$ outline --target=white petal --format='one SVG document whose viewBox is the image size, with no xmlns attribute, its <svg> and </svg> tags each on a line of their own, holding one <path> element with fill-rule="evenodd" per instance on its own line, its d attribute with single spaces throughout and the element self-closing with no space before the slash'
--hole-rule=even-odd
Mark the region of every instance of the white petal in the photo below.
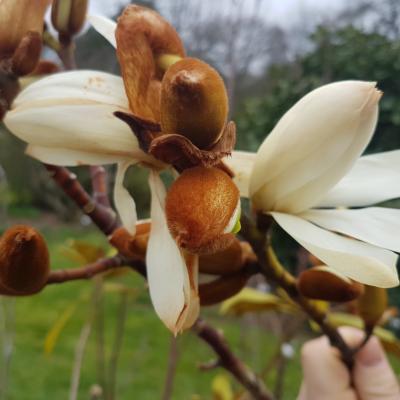
<svg viewBox="0 0 400 400">
<path fill-rule="evenodd" d="M 140 150 L 135 136 L 127 125 L 112 114 L 118 110 L 129 111 L 123 85 L 121 78 L 105 73 L 93 71 L 76 71 L 58 74 L 42 79 L 31 85 L 17 96 L 12 109 L 6 116 L 5 123 L 12 133 L 28 143 L 36 146 L 69 150 L 103 156 L 109 159 L 115 156 L 115 163 L 122 158 L 130 158 L 150 161 L 150 157 Z"/>
<path fill-rule="evenodd" d="M 126 161 L 128 162 L 119 163 L 115 180 L 114 191 L 114 201 L 116 209 L 121 219 L 123 226 L 127 229 L 130 234 L 135 235 L 136 231 L 137 216 L 135 203 L 132 197 L 123 184 L 126 171 L 132 163 L 131 161 Z"/>
<path fill-rule="evenodd" d="M 238 188 L 242 197 L 249 197 L 249 185 L 250 177 L 255 161 L 256 157 L 255 153 L 240 151 L 233 151 L 231 156 L 225 157 L 222 161 L 235 173 L 234 181 Z"/>
<path fill-rule="evenodd" d="M 106 17 L 98 15 L 90 15 L 87 19 L 96 31 L 102 35 L 115 49 L 116 47 L 116 40 L 115 36 L 116 24 L 114 21 Z"/>
<path fill-rule="evenodd" d="M 389 251 L 353 239 L 347 238 L 325 230 L 299 217 L 287 214 L 274 212 L 271 213 L 280 226 L 292 236 L 299 243 L 326 264 L 346 276 L 362 283 L 380 287 L 393 287 L 398 285 L 398 278 L 396 268 L 397 255 Z"/>
<path fill-rule="evenodd" d="M 400 150 L 385 152 L 361 157 L 356 163 L 349 173 L 335 186 L 330 190 L 318 204 L 318 207 L 338 207 L 342 206 L 349 207 L 360 207 L 374 204 L 388 200 L 400 197 Z"/>
<path fill-rule="evenodd" d="M 182 330 L 190 307 L 191 286 L 188 272 L 185 261 L 178 247 L 169 232 L 164 209 L 166 195 L 164 186 L 160 178 L 156 172 L 151 170 L 149 180 L 152 195 L 151 206 L 151 231 L 146 256 L 147 272 L 147 276 L 151 298 L 156 312 L 160 318 L 171 331 L 175 334 Z"/>
<path fill-rule="evenodd" d="M 324 210 L 310 210 L 302 213 L 298 216 L 314 223 L 319 226 L 326 229 L 344 234 L 374 245 L 394 251 L 400 252 L 400 210 L 380 207 L 370 207 L 372 208 L 356 209 L 352 210 L 346 209 Z"/>
<path fill-rule="evenodd" d="M 377 120 L 378 109 L 377 104 L 381 95 L 376 89 L 374 83 L 355 81 L 344 81 L 323 86 L 306 95 L 285 114 L 259 149 L 250 182 L 250 193 L 255 207 L 267 211 L 277 211 L 295 213 L 306 210 L 318 202 L 330 188 L 334 186 L 352 167 L 367 145 L 373 133 Z"/>
<path fill-rule="evenodd" d="M 112 163 L 128 161 L 126 157 L 118 157 L 115 155 L 109 155 L 98 153 L 93 153 L 76 150 L 72 150 L 60 148 L 40 146 L 28 145 L 26 150 L 26 154 L 44 163 L 61 166 L 97 165 L 114 164 Z"/>
</svg>

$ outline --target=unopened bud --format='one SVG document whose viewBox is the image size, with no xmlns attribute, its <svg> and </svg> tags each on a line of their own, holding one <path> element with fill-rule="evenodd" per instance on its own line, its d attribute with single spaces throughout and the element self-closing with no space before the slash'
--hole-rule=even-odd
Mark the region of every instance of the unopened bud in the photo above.
<svg viewBox="0 0 400 400">
<path fill-rule="evenodd" d="M 235 239 L 229 247 L 219 252 L 213 254 L 205 255 L 201 255 L 199 258 L 199 269 L 200 273 L 220 275 L 224 275 L 231 274 L 240 270 L 243 266 L 242 248 L 239 240 L 235 238 Z"/>
<path fill-rule="evenodd" d="M 312 268 L 301 273 L 298 279 L 297 286 L 300 293 L 307 298 L 332 302 L 347 302 L 356 299 L 362 294 L 364 289 L 363 285 L 348 278 L 338 273 L 331 268 L 324 266 L 321 266 Z"/>
<path fill-rule="evenodd" d="M 115 230 L 108 241 L 123 255 L 129 258 L 134 258 L 144 259 L 146 254 L 147 246 L 149 238 L 151 224 L 150 222 L 138 223 L 136 227 L 136 233 L 133 237 L 125 228 L 121 227 Z"/>
<path fill-rule="evenodd" d="M 157 59 L 157 63 L 158 67 L 162 70 L 166 70 L 174 64 L 179 61 L 183 59 L 182 58 L 180 55 L 166 54 L 161 54 Z"/>
<path fill-rule="evenodd" d="M 358 300 L 358 312 L 360 316 L 363 320 L 366 327 L 371 328 L 377 324 L 381 318 L 387 307 L 388 303 L 388 298 L 386 289 L 367 285 L 365 285 L 365 289 L 364 293 Z"/>
<path fill-rule="evenodd" d="M 88 0 L 54 0 L 53 3 L 51 17 L 54 28 L 58 31 L 60 35 L 70 37 L 78 33 L 82 28 L 84 24 L 87 12 Z"/>
<path fill-rule="evenodd" d="M 249 278 L 249 274 L 243 272 L 239 272 L 234 274 L 223 276 L 213 281 L 199 285 L 199 290 L 200 304 L 204 306 L 216 304 L 225 300 L 233 296 L 242 290 L 246 284 Z"/>
<path fill-rule="evenodd" d="M 216 168 L 196 167 L 185 170 L 171 186 L 166 197 L 166 213 L 169 230 L 181 248 L 193 253 L 202 254 L 211 254 L 224 249 L 231 245 L 234 237 L 232 233 L 235 229 L 240 213 L 240 201 L 238 189 L 226 173 Z"/>
<path fill-rule="evenodd" d="M 18 225 L 7 230 L 0 239 L 0 281 L 2 289 L 12 295 L 30 295 L 38 292 L 45 286 L 49 273 L 49 255 L 46 243 L 41 235 L 34 229 L 28 226 Z"/>
<path fill-rule="evenodd" d="M 28 74 L 32 72 L 36 67 L 39 61 L 41 53 L 42 47 L 42 38 L 40 33 L 34 31 L 30 31 L 24 35 L 13 55 L 11 62 L 12 64 L 11 68 L 13 73 L 17 76 L 23 76 Z"/>
<path fill-rule="evenodd" d="M 188 138 L 193 144 L 202 149 L 210 148 L 221 136 L 227 120 L 228 110 L 228 98 L 223 80 L 216 70 L 202 61 L 192 58 L 186 58 L 174 63 L 166 72 L 162 80 L 161 103 L 161 126 L 163 133 L 179 134 Z"/>
</svg>

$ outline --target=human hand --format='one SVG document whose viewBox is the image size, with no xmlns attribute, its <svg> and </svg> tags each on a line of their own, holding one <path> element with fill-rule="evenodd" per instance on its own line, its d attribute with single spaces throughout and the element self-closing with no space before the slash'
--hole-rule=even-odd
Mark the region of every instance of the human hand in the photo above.
<svg viewBox="0 0 400 400">
<path fill-rule="evenodd" d="M 376 337 L 372 337 L 364 347 L 357 353 L 351 377 L 347 368 L 340 359 L 338 351 L 330 345 L 325 336 L 307 342 L 302 349 L 302 355 L 303 381 L 299 395 L 297 400 L 400 400 L 399 384 L 379 341 Z M 348 345 L 354 347 L 362 341 L 364 335 L 362 331 L 352 328 L 342 328 L 340 331 Z M 354 383 L 352 388 L 351 381 Z"/>
</svg>

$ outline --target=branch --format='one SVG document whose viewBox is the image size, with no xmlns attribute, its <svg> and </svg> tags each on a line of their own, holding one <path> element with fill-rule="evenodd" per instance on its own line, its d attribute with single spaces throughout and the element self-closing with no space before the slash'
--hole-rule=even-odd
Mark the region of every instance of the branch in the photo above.
<svg viewBox="0 0 400 400">
<path fill-rule="evenodd" d="M 118 255 L 111 258 L 106 258 L 100 259 L 95 262 L 79 268 L 75 268 L 60 270 L 55 270 L 50 272 L 47 282 L 47 285 L 52 284 L 56 284 L 63 283 L 69 281 L 85 279 L 90 279 L 99 274 L 104 272 L 115 268 L 120 267 L 124 264 L 124 259 Z"/>
<path fill-rule="evenodd" d="M 262 273 L 266 279 L 284 289 L 293 300 L 300 305 L 310 318 L 318 324 L 321 330 L 328 338 L 332 346 L 336 347 L 340 351 L 343 361 L 350 370 L 354 362 L 352 349 L 346 343 L 338 331 L 327 319 L 327 314 L 323 311 L 315 306 L 315 304 L 301 295 L 298 291 L 295 278 L 280 264 L 269 243 L 270 239 L 268 233 L 270 229 L 272 221 L 269 216 L 259 216 L 257 228 L 246 216 L 242 216 L 241 221 L 241 233 L 251 244 L 259 260 Z"/>
<path fill-rule="evenodd" d="M 85 214 L 89 216 L 94 224 L 107 236 L 111 234 L 119 225 L 117 221 L 115 213 L 109 208 L 107 208 L 97 202 L 93 201 L 89 195 L 81 185 L 77 179 L 76 175 L 72 173 L 66 168 L 45 164 L 46 169 L 48 170 L 55 181 Z"/>
<path fill-rule="evenodd" d="M 105 207 L 110 208 L 110 204 L 108 194 L 107 177 L 107 173 L 104 167 L 100 166 L 90 166 L 90 171 L 93 190 L 93 197 L 94 201 L 100 204 Z"/>
<path fill-rule="evenodd" d="M 272 395 L 268 392 L 263 383 L 256 375 L 253 371 L 248 368 L 242 361 L 233 354 L 222 334 L 203 320 L 197 320 L 192 329 L 201 339 L 207 343 L 218 356 L 219 358 L 218 364 L 232 374 L 252 395 L 256 400 L 271 400 L 273 399 Z"/>
</svg>

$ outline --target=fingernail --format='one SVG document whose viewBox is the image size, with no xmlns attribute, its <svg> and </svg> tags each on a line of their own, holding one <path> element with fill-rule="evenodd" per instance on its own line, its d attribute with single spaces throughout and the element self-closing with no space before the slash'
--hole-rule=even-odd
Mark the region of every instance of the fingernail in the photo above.
<svg viewBox="0 0 400 400">
<path fill-rule="evenodd" d="M 361 349 L 356 358 L 361 364 L 368 367 L 377 365 L 379 363 L 384 360 L 384 353 L 380 344 L 378 340 L 373 337 L 365 346 L 365 347 Z"/>
</svg>

